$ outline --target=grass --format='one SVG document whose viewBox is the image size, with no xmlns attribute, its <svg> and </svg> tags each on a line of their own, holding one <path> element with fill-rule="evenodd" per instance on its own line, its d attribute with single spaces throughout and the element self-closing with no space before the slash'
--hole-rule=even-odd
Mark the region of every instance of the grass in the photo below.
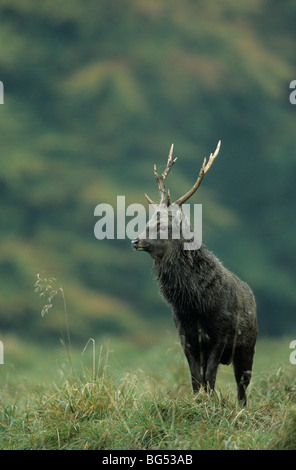
<svg viewBox="0 0 296 470">
<path fill-rule="evenodd" d="M 81 364 L 80 371 L 63 378 L 37 385 L 25 385 L 15 396 L 7 384 L 2 390 L 0 410 L 0 449 L 65 449 L 144 450 L 245 449 L 296 449 L 296 388 L 295 369 L 290 365 L 272 368 L 266 373 L 255 373 L 250 390 L 248 406 L 242 409 L 237 406 L 234 383 L 223 385 L 225 378 L 222 371 L 217 391 L 210 396 L 202 391 L 196 396 L 192 395 L 187 370 L 177 348 L 164 355 L 161 360 L 166 373 L 152 374 L 139 370 L 119 373 L 111 365 L 110 348 L 106 347 L 105 351 L 101 348 L 96 359 L 88 369 Z M 153 349 L 146 355 L 147 363 L 153 355 Z"/>
<path fill-rule="evenodd" d="M 0 449 L 90 450 L 249 450 L 296 449 L 296 387 L 295 366 L 289 363 L 290 339 L 262 339 L 258 341 L 252 382 L 248 390 L 248 406 L 242 409 L 237 405 L 236 388 L 231 367 L 221 366 L 218 373 L 216 391 L 210 395 L 202 391 L 196 395 L 192 394 L 187 364 L 175 335 L 168 332 L 157 342 L 145 347 L 113 339 L 107 346 L 97 348 L 96 341 L 91 338 L 81 350 L 71 347 L 68 316 L 63 290 L 52 277 L 44 283 L 39 277 L 35 287 L 47 299 L 42 314 L 47 314 L 52 306 L 52 299 L 58 294 L 62 296 L 64 307 L 64 325 L 60 329 L 64 351 L 35 345 L 23 343 L 19 338 L 5 338 L 5 365 L 0 366 Z"/>
</svg>

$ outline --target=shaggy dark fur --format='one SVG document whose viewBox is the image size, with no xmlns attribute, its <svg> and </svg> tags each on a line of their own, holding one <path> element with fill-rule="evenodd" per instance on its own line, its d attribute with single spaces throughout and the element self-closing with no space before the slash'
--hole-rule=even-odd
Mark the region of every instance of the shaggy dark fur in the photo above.
<svg viewBox="0 0 296 470">
<path fill-rule="evenodd" d="M 172 307 L 174 320 L 180 336 L 182 346 L 188 362 L 191 374 L 193 391 L 197 392 L 202 385 L 209 391 L 214 389 L 217 371 L 220 363 L 225 364 L 233 363 L 239 403 L 246 406 L 246 389 L 250 381 L 257 333 L 256 306 L 254 296 L 249 286 L 224 267 L 218 259 L 202 245 L 199 249 L 189 250 L 184 250 L 184 239 L 171 239 L 170 234 L 172 218 L 168 216 L 168 239 L 160 239 L 160 230 L 166 228 L 160 223 L 158 210 L 158 215 L 152 217 L 148 223 L 145 232 L 132 242 L 135 249 L 148 252 L 154 260 L 154 268 L 163 296 Z M 157 238 L 151 239 L 151 226 L 156 230 Z M 184 224 L 184 215 L 182 219 Z"/>
</svg>

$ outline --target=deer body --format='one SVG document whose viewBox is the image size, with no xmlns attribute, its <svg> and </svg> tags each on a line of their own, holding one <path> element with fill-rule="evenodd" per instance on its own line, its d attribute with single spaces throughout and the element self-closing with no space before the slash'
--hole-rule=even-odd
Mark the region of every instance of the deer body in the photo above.
<svg viewBox="0 0 296 470">
<path fill-rule="evenodd" d="M 191 375 L 193 391 L 197 392 L 202 385 L 208 391 L 214 389 L 217 372 L 219 364 L 233 364 L 237 384 L 238 400 L 241 405 L 246 406 L 246 389 L 250 381 L 257 333 L 256 306 L 254 296 L 249 286 L 228 270 L 222 264 L 203 244 L 197 249 L 184 249 L 184 235 L 176 239 L 172 237 L 172 226 L 177 220 L 180 226 L 189 224 L 179 206 L 192 195 L 192 190 L 185 194 L 186 199 L 180 198 L 174 205 L 175 211 L 170 213 L 163 207 L 164 199 L 164 180 L 173 163 L 170 152 L 167 168 L 161 177 L 157 178 L 161 194 L 161 205 L 148 223 L 144 232 L 132 243 L 137 250 L 147 251 L 154 260 L 154 269 L 164 298 L 172 307 L 173 316 L 188 363 Z M 207 168 L 205 160 L 193 192 L 197 189 L 204 174 L 203 169 Z M 161 231 L 165 227 L 168 237 L 161 237 Z M 156 236 L 151 238 L 151 226 Z M 209 161 L 213 161 L 216 156 L 216 152 Z M 185 235 L 190 239 L 188 228 Z"/>
</svg>

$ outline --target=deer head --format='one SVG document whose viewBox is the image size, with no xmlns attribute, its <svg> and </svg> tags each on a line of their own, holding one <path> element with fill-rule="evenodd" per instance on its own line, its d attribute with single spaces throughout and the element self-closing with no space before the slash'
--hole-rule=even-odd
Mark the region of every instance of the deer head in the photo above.
<svg viewBox="0 0 296 470">
<path fill-rule="evenodd" d="M 177 160 L 176 156 L 173 160 L 173 143 L 170 149 L 166 167 L 162 174 L 159 175 L 155 164 L 154 167 L 154 173 L 160 196 L 160 201 L 157 205 L 145 192 L 145 196 L 149 203 L 156 210 L 148 222 L 143 233 L 138 236 L 135 240 L 132 240 L 132 245 L 136 250 L 149 252 L 152 257 L 156 259 L 161 259 L 165 253 L 176 248 L 176 243 L 192 240 L 194 235 L 190 228 L 188 220 L 181 208 L 181 207 L 198 189 L 204 176 L 209 170 L 218 154 L 220 149 L 221 141 L 219 141 L 214 154 L 210 154 L 208 161 L 205 156 L 203 163 L 196 181 L 191 189 L 173 203 L 171 203 L 170 192 L 166 190 L 165 185 L 166 177 Z M 192 245 L 196 247 L 196 243 Z"/>
</svg>

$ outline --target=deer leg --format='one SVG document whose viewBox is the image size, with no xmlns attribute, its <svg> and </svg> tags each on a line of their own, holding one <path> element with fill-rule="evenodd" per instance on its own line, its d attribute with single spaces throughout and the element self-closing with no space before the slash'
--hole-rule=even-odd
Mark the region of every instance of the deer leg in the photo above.
<svg viewBox="0 0 296 470">
<path fill-rule="evenodd" d="M 190 370 L 191 374 L 191 378 L 192 384 L 193 393 L 197 393 L 199 390 L 203 382 L 202 377 L 200 370 L 200 366 L 195 360 L 191 360 L 189 363 Z"/>
<path fill-rule="evenodd" d="M 199 391 L 200 387 L 203 383 L 203 382 L 200 363 L 189 353 L 185 354 L 189 365 L 191 376 L 191 377 L 193 393 L 197 393 Z"/>
<path fill-rule="evenodd" d="M 201 385 L 203 385 L 202 368 L 201 369 L 202 360 L 200 356 L 200 348 L 193 347 L 191 346 L 197 344 L 198 339 L 194 340 L 190 339 L 184 335 L 180 335 L 182 347 L 186 357 L 189 367 L 191 375 L 193 393 L 197 393 L 199 390 Z"/>
<path fill-rule="evenodd" d="M 210 348 L 208 348 L 207 357 L 204 369 L 204 385 L 207 392 L 209 392 L 215 388 L 215 385 L 218 368 L 220 361 L 222 355 L 225 347 L 225 343 L 217 343 Z"/>
<path fill-rule="evenodd" d="M 246 390 L 250 382 L 252 373 L 253 358 L 254 354 L 254 350 L 246 350 L 242 351 L 237 349 L 233 360 L 235 377 L 237 385 L 237 393 L 238 401 L 241 406 L 245 407 L 247 403 Z"/>
</svg>

